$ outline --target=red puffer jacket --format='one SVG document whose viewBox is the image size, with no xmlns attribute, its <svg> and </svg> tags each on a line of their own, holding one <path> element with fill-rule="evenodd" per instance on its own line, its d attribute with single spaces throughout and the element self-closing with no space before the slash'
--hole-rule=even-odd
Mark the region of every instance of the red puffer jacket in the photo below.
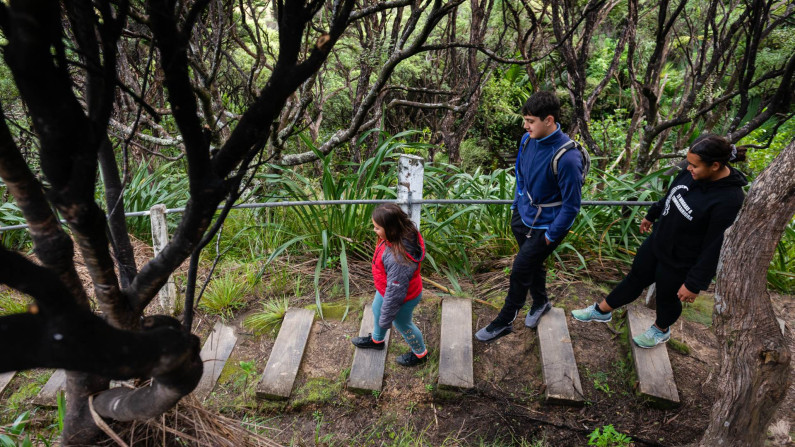
<svg viewBox="0 0 795 447">
<path fill-rule="evenodd" d="M 389 291 L 401 296 L 400 303 L 409 301 L 419 296 L 422 291 L 422 279 L 420 273 L 420 267 L 425 255 L 425 246 L 421 234 L 417 231 L 417 242 L 404 240 L 408 257 L 412 262 L 405 264 L 396 261 L 389 243 L 385 241 L 378 242 L 372 261 L 372 272 L 376 290 L 384 297 L 385 302 L 396 301 L 397 296 L 387 296 L 387 290 L 389 285 Z M 410 278 L 407 284 L 401 278 Z M 387 283 L 392 280 L 392 284 Z M 405 289 L 405 295 L 402 294 Z"/>
</svg>

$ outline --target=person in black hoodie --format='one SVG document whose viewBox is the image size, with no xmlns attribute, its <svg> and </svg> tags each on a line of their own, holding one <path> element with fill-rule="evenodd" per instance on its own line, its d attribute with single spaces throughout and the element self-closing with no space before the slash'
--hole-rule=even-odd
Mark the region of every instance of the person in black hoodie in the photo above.
<svg viewBox="0 0 795 447">
<path fill-rule="evenodd" d="M 729 165 L 729 161 L 743 161 L 745 150 L 736 148 L 723 138 L 715 135 L 704 135 L 695 140 L 687 153 L 687 167 L 680 172 L 663 198 L 651 207 L 640 225 L 640 233 L 651 233 L 638 250 L 628 275 L 605 299 L 586 308 L 572 311 L 572 315 L 576 320 L 607 322 L 611 320 L 611 311 L 637 299 L 645 288 L 655 282 L 657 297 L 656 321 L 644 334 L 632 338 L 639 347 L 650 348 L 669 340 L 671 335 L 670 327 L 680 316 L 683 302 L 693 302 L 700 292 L 707 289 L 715 274 L 725 230 L 734 222 L 744 200 L 743 186 L 748 183 L 744 175 Z"/>
</svg>

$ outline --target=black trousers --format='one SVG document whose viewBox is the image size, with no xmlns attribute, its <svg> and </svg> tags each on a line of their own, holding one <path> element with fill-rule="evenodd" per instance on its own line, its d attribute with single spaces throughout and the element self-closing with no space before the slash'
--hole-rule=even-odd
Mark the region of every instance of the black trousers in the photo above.
<svg viewBox="0 0 795 447">
<path fill-rule="evenodd" d="M 607 304 L 614 309 L 630 303 L 639 297 L 643 290 L 651 284 L 656 282 L 656 319 L 655 324 L 662 329 L 670 327 L 680 317 L 682 310 L 682 304 L 678 297 L 678 291 L 685 281 L 689 269 L 677 269 L 659 261 L 653 252 L 650 235 L 640 246 L 633 262 L 630 272 L 624 279 L 606 298 Z"/>
<path fill-rule="evenodd" d="M 545 261 L 559 245 L 561 241 L 557 241 L 547 245 L 545 236 L 546 230 L 540 229 L 529 229 L 521 220 L 518 211 L 514 208 L 511 223 L 511 228 L 519 246 L 519 251 L 514 261 L 510 277 L 510 284 L 505 303 L 495 321 L 508 325 L 517 317 L 519 310 L 525 305 L 528 289 L 530 293 L 535 307 L 548 301 L 546 290 L 546 272 Z"/>
</svg>

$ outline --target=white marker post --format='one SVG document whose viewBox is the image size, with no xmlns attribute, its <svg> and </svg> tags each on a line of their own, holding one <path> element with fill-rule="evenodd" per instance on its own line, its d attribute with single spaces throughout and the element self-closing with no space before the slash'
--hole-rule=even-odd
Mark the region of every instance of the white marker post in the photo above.
<svg viewBox="0 0 795 447">
<path fill-rule="evenodd" d="M 401 203 L 401 208 L 406 212 L 419 230 L 421 217 L 421 204 L 412 202 L 423 199 L 423 186 L 424 166 L 422 157 L 412 155 L 402 154 L 399 159 L 398 178 L 398 199 Z"/>
<path fill-rule="evenodd" d="M 166 208 L 164 204 L 159 204 L 150 208 L 150 216 L 154 254 L 156 257 L 164 248 L 168 244 L 169 238 L 165 214 Z M 161 289 L 158 295 L 161 306 L 168 314 L 173 315 L 175 311 L 176 289 L 173 278 L 170 275 L 167 282 Z"/>
</svg>

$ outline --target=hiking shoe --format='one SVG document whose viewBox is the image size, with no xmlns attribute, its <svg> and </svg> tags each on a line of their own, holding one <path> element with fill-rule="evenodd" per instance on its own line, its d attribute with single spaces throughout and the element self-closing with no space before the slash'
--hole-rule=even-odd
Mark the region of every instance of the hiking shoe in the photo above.
<svg viewBox="0 0 795 447">
<path fill-rule="evenodd" d="M 490 342 L 496 340 L 496 339 L 509 334 L 512 332 L 512 325 L 504 325 L 500 323 L 493 322 L 476 332 L 475 337 L 478 341 L 485 342 Z"/>
<path fill-rule="evenodd" d="M 636 345 L 642 348 L 652 348 L 657 345 L 667 342 L 671 336 L 670 328 L 664 332 L 659 329 L 653 324 L 645 333 L 638 336 L 633 337 L 633 340 Z"/>
<path fill-rule="evenodd" d="M 428 357 L 427 352 L 423 357 L 419 357 L 411 351 L 408 352 L 397 357 L 396 361 L 399 365 L 407 367 L 412 367 L 426 362 Z"/>
<path fill-rule="evenodd" d="M 551 305 L 548 301 L 538 307 L 537 308 L 533 306 L 526 316 L 525 322 L 525 326 L 532 328 L 536 328 L 542 315 L 547 312 L 551 309 Z"/>
<path fill-rule="evenodd" d="M 606 323 L 612 321 L 612 312 L 603 313 L 597 309 L 598 303 L 594 303 L 594 304 L 584 309 L 580 309 L 571 311 L 572 317 L 579 321 L 585 322 L 596 321 Z"/>
<path fill-rule="evenodd" d="M 359 348 L 369 349 L 384 350 L 385 342 L 376 343 L 372 338 L 372 334 L 369 334 L 365 337 L 356 337 L 351 339 L 352 344 Z"/>
</svg>

